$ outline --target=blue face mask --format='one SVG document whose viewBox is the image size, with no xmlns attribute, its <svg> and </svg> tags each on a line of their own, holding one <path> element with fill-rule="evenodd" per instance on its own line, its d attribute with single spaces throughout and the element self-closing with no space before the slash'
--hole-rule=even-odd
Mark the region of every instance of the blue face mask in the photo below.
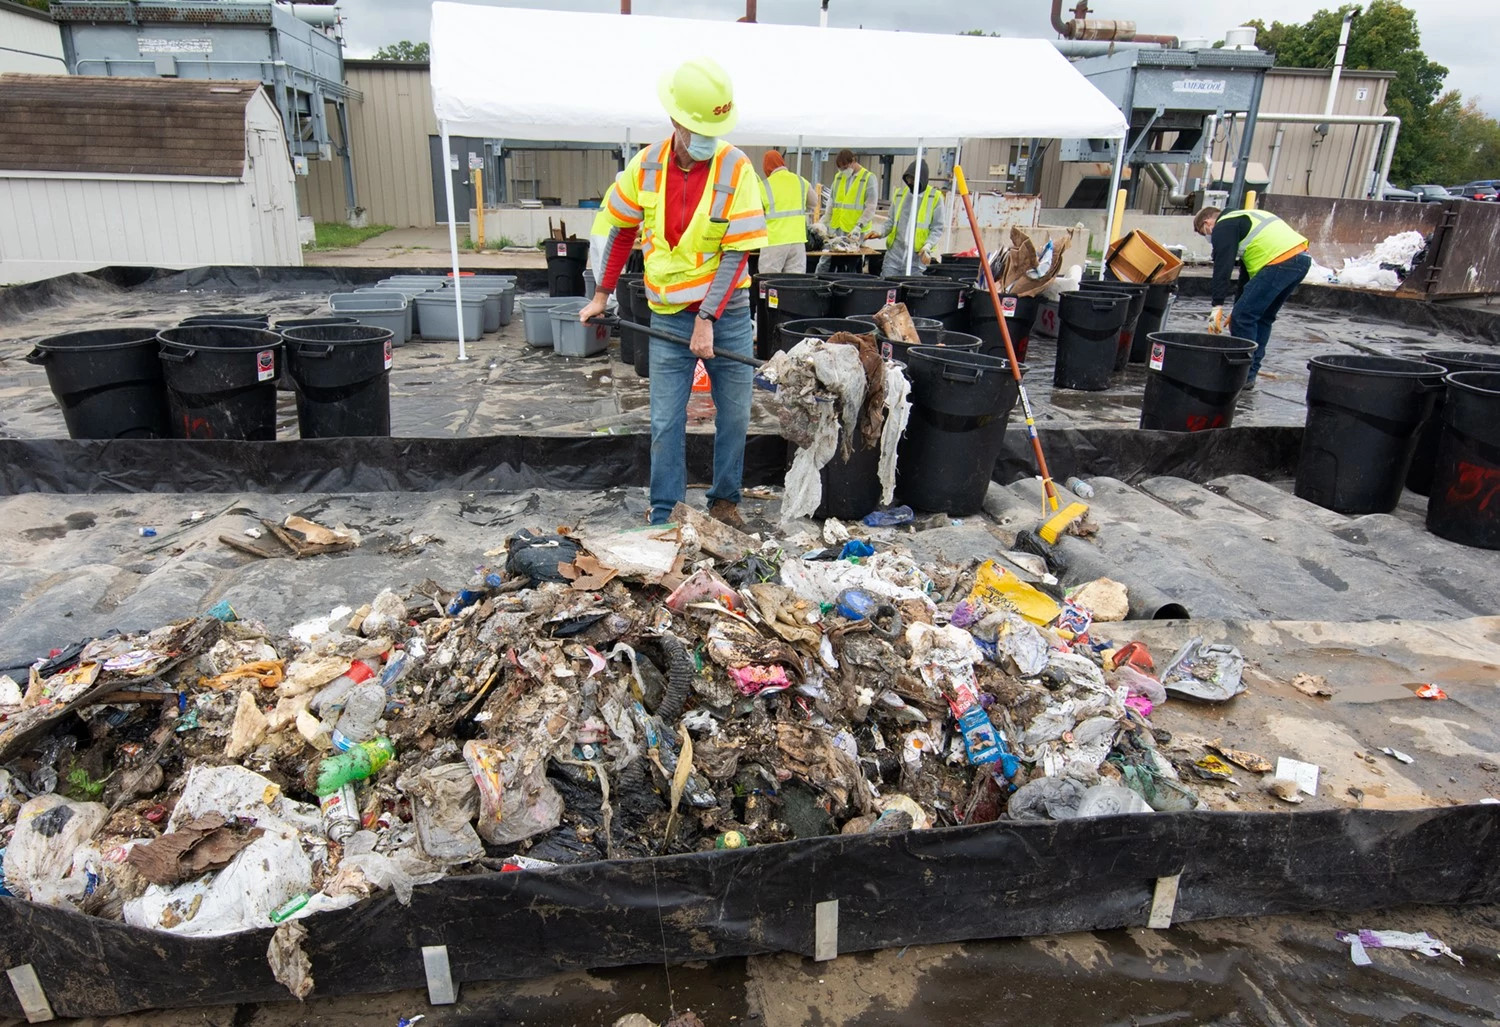
<svg viewBox="0 0 1500 1027">
<path fill-rule="evenodd" d="M 696 133 L 689 133 L 690 138 L 687 148 L 688 155 L 695 161 L 705 161 L 711 159 L 715 153 L 717 141 L 715 137 L 701 135 Z"/>
</svg>

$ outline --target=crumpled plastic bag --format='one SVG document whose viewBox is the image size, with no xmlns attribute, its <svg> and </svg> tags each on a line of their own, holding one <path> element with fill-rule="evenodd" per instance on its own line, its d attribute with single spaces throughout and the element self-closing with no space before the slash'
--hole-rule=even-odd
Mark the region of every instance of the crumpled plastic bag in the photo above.
<svg viewBox="0 0 1500 1027">
<path fill-rule="evenodd" d="M 1083 794 L 1076 815 L 1080 817 L 1085 817 L 1154 812 L 1150 806 L 1135 792 L 1116 784 L 1105 782 L 1088 788 Z"/>
<path fill-rule="evenodd" d="M 506 572 L 511 576 L 524 576 L 534 585 L 543 582 L 565 583 L 569 580 L 558 570 L 560 565 L 573 563 L 582 547 L 578 541 L 568 536 L 556 534 L 535 534 L 523 528 L 507 540 Z"/>
<path fill-rule="evenodd" d="M 517 744 L 499 745 L 475 739 L 464 743 L 464 757 L 479 787 L 480 811 L 476 827 L 480 836 L 492 845 L 506 845 L 522 841 L 555 828 L 560 824 L 564 805 L 562 797 L 546 777 L 547 753 Z"/>
<path fill-rule="evenodd" d="M 381 853 L 375 849 L 381 837 L 374 832 L 361 830 L 354 833 L 345 843 L 344 855 L 339 866 L 339 872 L 358 871 L 371 886 L 377 889 L 389 888 L 401 904 L 410 905 L 414 886 L 435 882 L 444 876 L 443 868 L 423 860 L 412 845 L 403 846 L 390 853 Z"/>
<path fill-rule="evenodd" d="M 1066 819 L 1075 818 L 1088 786 L 1068 776 L 1034 778 L 1011 795 L 1007 805 L 1008 815 L 1014 820 L 1031 821 Z"/>
<path fill-rule="evenodd" d="M 987 560 L 978 569 L 974 586 L 969 595 L 970 599 L 984 602 L 992 606 L 1014 610 L 1033 624 L 1044 626 L 1056 619 L 1061 608 L 1051 597 L 1033 587 L 1008 570 L 1001 568 L 992 560 Z"/>
<path fill-rule="evenodd" d="M 423 855 L 432 862 L 451 866 L 471 862 L 484 856 L 484 848 L 471 823 L 479 810 L 479 793 L 468 765 L 455 763 L 428 768 L 413 774 L 402 774 L 396 785 L 410 798 L 419 846 Z"/>
<path fill-rule="evenodd" d="M 4 854 L 4 875 L 6 887 L 17 896 L 60 906 L 69 898 L 82 898 L 89 889 L 85 871 L 75 872 L 75 852 L 88 846 L 89 840 L 108 818 L 108 808 L 99 803 L 76 802 L 52 792 L 29 800 L 21 807 L 10 843 Z"/>
<path fill-rule="evenodd" d="M 1161 682 L 1167 693 L 1198 701 L 1223 702 L 1243 692 L 1245 688 L 1242 677 L 1245 659 L 1237 647 L 1221 644 L 1205 644 L 1203 637 L 1194 637 L 1174 655 L 1162 672 Z"/>
</svg>

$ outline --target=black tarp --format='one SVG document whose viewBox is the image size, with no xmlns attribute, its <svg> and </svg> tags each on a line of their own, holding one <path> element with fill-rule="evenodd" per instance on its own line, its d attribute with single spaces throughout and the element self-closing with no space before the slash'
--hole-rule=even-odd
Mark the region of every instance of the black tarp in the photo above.
<svg viewBox="0 0 1500 1027">
<path fill-rule="evenodd" d="M 409 908 L 387 893 L 345 910 L 304 919 L 316 996 L 381 992 L 423 985 L 422 946 L 447 945 L 455 982 L 537 976 L 566 970 L 785 951 L 813 955 L 815 904 L 838 900 L 838 951 L 1145 925 L 1158 878 L 1181 874 L 1174 921 L 1322 910 L 1348 913 L 1404 904 L 1457 905 L 1500 901 L 1500 807 L 1472 805 L 1424 810 L 1150 814 L 1043 823 L 1001 823 L 900 834 L 825 838 L 656 859 L 589 863 L 543 871 L 452 877 L 418 890 Z M 271 931 L 195 941 L 6 898 L 0 901 L 0 946 L 7 968 L 30 963 L 60 1016 L 109 1015 L 137 1009 L 284 1000 L 265 959 Z M 19 1014 L 13 995 L 5 994 L 0 1013 Z"/>
</svg>

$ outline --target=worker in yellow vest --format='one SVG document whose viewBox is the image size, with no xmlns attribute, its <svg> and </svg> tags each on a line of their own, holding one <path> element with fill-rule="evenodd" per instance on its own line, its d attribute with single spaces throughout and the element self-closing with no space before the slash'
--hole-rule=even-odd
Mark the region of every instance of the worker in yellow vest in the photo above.
<svg viewBox="0 0 1500 1027">
<path fill-rule="evenodd" d="M 890 278 L 922 275 L 924 266 L 935 259 L 935 249 L 943 240 L 945 224 L 942 192 L 929 183 L 925 162 L 913 162 L 903 177 L 904 187 L 893 197 L 890 221 L 886 237 L 887 249 L 881 270 L 882 277 Z M 914 194 L 918 197 L 914 238 L 912 232 L 910 205 Z"/>
<path fill-rule="evenodd" d="M 717 62 L 707 57 L 688 61 L 661 79 L 657 92 L 672 122 L 672 135 L 639 151 L 617 177 L 603 212 L 611 228 L 605 244 L 602 279 L 579 317 L 584 321 L 603 313 L 638 234 L 642 237 L 644 283 L 652 313 L 651 328 L 691 344 L 683 345 L 652 339 L 649 344 L 651 425 L 650 524 L 665 524 L 686 490 L 685 444 L 686 412 L 697 362 L 701 359 L 710 379 L 715 418 L 713 483 L 707 494 L 710 515 L 735 527 L 745 527 L 738 508 L 753 386 L 752 368 L 715 354 L 727 351 L 749 358 L 753 353 L 747 254 L 767 244 L 767 225 L 757 177 L 748 156 L 719 137 L 733 128 L 737 116 L 729 76 Z"/>
<path fill-rule="evenodd" d="M 807 181 L 786 167 L 782 153 L 772 148 L 762 157 L 765 176 L 760 188 L 767 221 L 768 244 L 759 251 L 758 270 L 759 275 L 806 272 L 807 208 L 810 187 Z"/>
<path fill-rule="evenodd" d="M 852 150 L 845 148 L 834 158 L 837 170 L 824 207 L 827 212 L 826 226 L 831 234 L 855 236 L 862 241 L 873 228 L 880 187 L 878 178 L 857 161 Z M 819 274 L 831 271 L 832 257 L 825 256 L 820 259 L 816 269 Z"/>
<path fill-rule="evenodd" d="M 1214 271 L 1212 277 L 1210 331 L 1221 331 L 1224 325 L 1223 306 L 1229 294 L 1231 274 L 1236 263 L 1242 263 L 1241 292 L 1235 303 L 1228 323 L 1231 336 L 1257 343 L 1245 389 L 1254 389 L 1273 325 L 1282 305 L 1311 269 L 1307 240 L 1276 215 L 1260 210 L 1237 210 L 1225 212 L 1211 206 L 1202 208 L 1194 218 L 1195 232 L 1211 239 Z"/>
</svg>

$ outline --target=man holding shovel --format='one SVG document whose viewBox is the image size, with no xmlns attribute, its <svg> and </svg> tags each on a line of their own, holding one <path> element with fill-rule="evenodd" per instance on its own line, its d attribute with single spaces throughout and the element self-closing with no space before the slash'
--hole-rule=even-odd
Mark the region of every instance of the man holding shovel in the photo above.
<svg viewBox="0 0 1500 1027">
<path fill-rule="evenodd" d="M 652 311 L 651 327 L 691 343 L 685 347 L 654 340 L 650 342 L 651 453 L 650 522 L 665 523 L 686 492 L 686 410 L 697 362 L 702 360 L 710 380 L 715 412 L 714 473 L 708 496 L 710 516 L 743 529 L 738 507 L 753 388 L 752 367 L 716 355 L 716 349 L 749 358 L 753 350 L 747 254 L 767 244 L 767 223 L 754 167 L 744 153 L 720 138 L 736 121 L 730 78 L 710 57 L 686 62 L 660 80 L 659 95 L 674 127 L 670 137 L 640 150 L 616 179 L 601 215 L 611 228 L 605 246 L 602 277 L 592 300 L 579 314 L 584 322 L 602 314 L 639 233 L 642 239 L 645 285 Z"/>
</svg>

